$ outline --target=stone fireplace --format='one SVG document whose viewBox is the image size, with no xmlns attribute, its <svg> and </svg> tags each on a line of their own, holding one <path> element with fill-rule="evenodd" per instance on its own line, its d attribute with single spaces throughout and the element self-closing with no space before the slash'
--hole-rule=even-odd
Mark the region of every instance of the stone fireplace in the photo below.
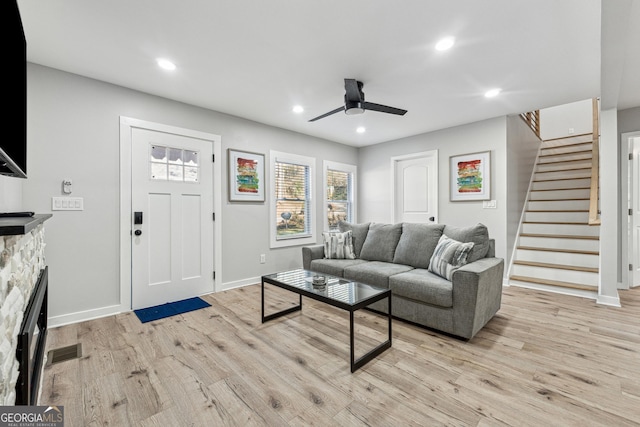
<svg viewBox="0 0 640 427">
<path fill-rule="evenodd" d="M 44 227 L 42 223 L 52 215 L 38 215 L 27 218 L 0 218 L 0 405 L 7 406 L 18 404 L 37 404 L 31 396 L 37 396 L 38 381 L 42 366 L 46 331 L 47 287 L 47 273 L 44 252 Z M 42 315 L 44 309 L 44 320 Z"/>
</svg>

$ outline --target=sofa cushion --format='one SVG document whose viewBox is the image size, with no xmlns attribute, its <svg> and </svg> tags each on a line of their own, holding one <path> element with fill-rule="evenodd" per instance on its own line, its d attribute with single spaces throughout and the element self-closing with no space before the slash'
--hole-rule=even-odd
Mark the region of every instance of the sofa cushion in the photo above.
<svg viewBox="0 0 640 427">
<path fill-rule="evenodd" d="M 351 266 L 364 263 L 367 263 L 367 261 L 356 259 L 324 259 L 316 259 L 311 261 L 310 268 L 311 271 L 327 274 L 340 277 L 343 277 L 343 272 L 345 268 Z"/>
<path fill-rule="evenodd" d="M 447 225 L 445 225 L 444 232 L 445 235 L 453 239 L 463 243 L 472 242 L 474 243 L 474 247 L 468 257 L 468 262 L 472 262 L 486 257 L 489 247 L 489 234 L 486 226 L 480 223 L 476 224 L 478 225 L 463 228 Z"/>
<path fill-rule="evenodd" d="M 352 231 L 351 230 L 344 232 L 323 232 L 324 248 L 324 257 L 328 259 L 355 259 L 356 257 L 353 249 L 352 238 Z"/>
<path fill-rule="evenodd" d="M 414 267 L 427 269 L 434 250 L 443 232 L 444 228 L 444 224 L 430 224 L 402 223 L 402 233 L 396 249 L 393 261 L 395 263 L 409 265 Z"/>
<path fill-rule="evenodd" d="M 393 262 L 395 251 L 402 232 L 402 224 L 374 224 L 370 224 L 368 233 L 360 254 L 360 258 L 367 260 L 374 261 Z"/>
<path fill-rule="evenodd" d="M 354 224 L 343 221 L 339 221 L 338 227 L 341 232 L 352 231 L 352 242 L 356 258 L 360 258 L 360 254 L 364 243 L 368 233 L 370 223 Z"/>
<path fill-rule="evenodd" d="M 414 268 L 410 266 L 377 261 L 371 261 L 356 265 L 345 267 L 343 277 L 347 279 L 356 281 L 384 288 L 389 288 L 389 277 L 401 273 L 412 270 Z"/>
<path fill-rule="evenodd" d="M 429 304 L 444 307 L 453 307 L 453 289 L 452 282 L 447 280 L 432 273 L 425 269 L 414 269 L 410 271 L 394 275 L 389 278 L 389 287 L 394 295 Z"/>
<path fill-rule="evenodd" d="M 462 243 L 443 235 L 440 239 L 434 251 L 428 269 L 429 271 L 442 277 L 448 280 L 452 280 L 453 273 L 468 262 L 468 257 L 474 246 L 474 242 Z"/>
</svg>

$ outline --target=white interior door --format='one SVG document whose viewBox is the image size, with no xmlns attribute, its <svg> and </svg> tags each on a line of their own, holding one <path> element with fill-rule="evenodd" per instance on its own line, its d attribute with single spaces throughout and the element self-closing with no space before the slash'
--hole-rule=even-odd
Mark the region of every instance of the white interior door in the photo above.
<svg viewBox="0 0 640 427">
<path fill-rule="evenodd" d="M 393 222 L 397 223 L 402 222 L 425 223 L 438 222 L 438 152 L 434 151 L 406 156 L 392 158 L 393 188 L 394 200 L 393 207 Z"/>
<path fill-rule="evenodd" d="M 213 181 L 212 142 L 200 139 L 158 131 L 137 128 L 132 130 L 131 179 L 132 263 L 132 288 L 131 293 L 133 309 L 148 307 L 214 292 L 214 270 Z"/>
<path fill-rule="evenodd" d="M 632 155 L 629 174 L 630 181 L 629 184 L 629 205 L 631 209 L 631 214 L 629 218 L 629 261 L 632 267 L 629 278 L 631 287 L 640 286 L 640 137 L 630 138 L 629 148 Z"/>
</svg>

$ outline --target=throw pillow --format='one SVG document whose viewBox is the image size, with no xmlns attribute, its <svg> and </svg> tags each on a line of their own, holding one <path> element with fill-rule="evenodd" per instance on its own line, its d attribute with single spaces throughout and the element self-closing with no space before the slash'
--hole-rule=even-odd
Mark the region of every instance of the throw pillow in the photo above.
<svg viewBox="0 0 640 427">
<path fill-rule="evenodd" d="M 355 224 L 349 223 L 345 221 L 339 221 L 338 225 L 340 232 L 352 231 L 352 239 L 354 251 L 356 258 L 360 257 L 361 250 L 368 233 L 370 223 Z"/>
<path fill-rule="evenodd" d="M 402 223 L 396 224 L 371 224 L 360 254 L 360 258 L 367 260 L 374 261 L 393 262 L 395 251 L 402 232 Z"/>
<path fill-rule="evenodd" d="M 427 269 L 432 255 L 443 233 L 444 224 L 429 224 L 403 223 L 402 228 L 402 233 L 395 252 L 393 262 L 397 264 L 402 264 L 412 266 L 416 268 Z"/>
<path fill-rule="evenodd" d="M 450 238 L 442 234 L 435 249 L 430 261 L 428 269 L 429 271 L 450 281 L 452 280 L 453 273 L 458 269 L 468 263 L 468 257 L 474 246 L 474 242 L 463 243 Z"/>
<path fill-rule="evenodd" d="M 445 226 L 443 234 L 453 239 L 464 243 L 469 242 L 473 242 L 474 246 L 468 258 L 468 262 L 472 262 L 484 258 L 487 254 L 489 250 L 489 235 L 487 227 L 480 223 L 479 223 L 474 226 L 464 227 L 457 227 L 449 225 Z"/>
<path fill-rule="evenodd" d="M 354 253 L 352 241 L 352 234 L 351 230 L 343 233 L 333 232 L 323 232 L 324 248 L 324 254 L 326 259 L 355 259 L 356 257 Z"/>
</svg>

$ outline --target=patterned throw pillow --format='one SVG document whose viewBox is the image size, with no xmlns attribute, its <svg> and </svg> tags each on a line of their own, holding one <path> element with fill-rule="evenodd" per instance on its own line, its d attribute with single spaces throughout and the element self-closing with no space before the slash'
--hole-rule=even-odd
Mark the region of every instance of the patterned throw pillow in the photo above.
<svg viewBox="0 0 640 427">
<path fill-rule="evenodd" d="M 352 231 L 348 231 L 344 232 L 323 232 L 324 248 L 324 254 L 326 259 L 355 259 L 356 257 L 354 251 L 352 240 Z"/>
<path fill-rule="evenodd" d="M 450 281 L 452 280 L 453 273 L 468 262 L 467 258 L 474 246 L 474 242 L 462 243 L 450 238 L 442 234 L 435 249 L 430 261 L 428 268 L 429 271 Z"/>
</svg>

